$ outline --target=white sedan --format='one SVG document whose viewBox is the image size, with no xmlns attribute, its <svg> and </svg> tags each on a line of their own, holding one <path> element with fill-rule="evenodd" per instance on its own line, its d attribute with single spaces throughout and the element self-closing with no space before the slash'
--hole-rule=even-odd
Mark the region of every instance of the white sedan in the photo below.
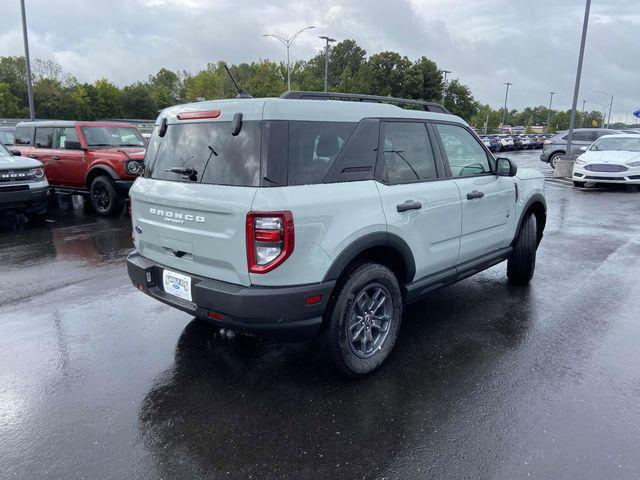
<svg viewBox="0 0 640 480">
<path fill-rule="evenodd" d="M 576 187 L 584 187 L 586 183 L 607 183 L 640 184 L 640 136 L 636 134 L 618 134 L 602 136 L 590 146 L 580 148 L 586 152 L 576 159 L 573 171 L 573 182 Z"/>
</svg>

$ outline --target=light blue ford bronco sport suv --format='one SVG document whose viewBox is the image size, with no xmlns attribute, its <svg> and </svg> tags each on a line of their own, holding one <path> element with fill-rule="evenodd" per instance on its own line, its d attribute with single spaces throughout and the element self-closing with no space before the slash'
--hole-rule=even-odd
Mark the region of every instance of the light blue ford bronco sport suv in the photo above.
<svg viewBox="0 0 640 480">
<path fill-rule="evenodd" d="M 128 272 L 134 286 L 154 298 L 204 320 L 237 331 L 291 341 L 322 335 L 333 363 L 347 375 L 358 376 L 371 372 L 382 364 L 396 343 L 404 306 L 435 290 L 507 260 L 507 278 L 514 284 L 528 284 L 534 273 L 536 253 L 547 220 L 543 176 L 535 170 L 519 169 L 507 158 L 495 158 L 465 122 L 434 103 L 335 93 L 288 92 L 277 98 L 209 101 L 171 107 L 160 113 L 145 158 L 145 171 L 130 190 L 135 251 L 128 256 Z"/>
</svg>

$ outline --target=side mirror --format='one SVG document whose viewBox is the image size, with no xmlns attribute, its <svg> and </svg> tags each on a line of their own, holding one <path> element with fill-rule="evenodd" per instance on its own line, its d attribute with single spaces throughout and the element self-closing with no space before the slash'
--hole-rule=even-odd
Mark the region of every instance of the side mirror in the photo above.
<svg viewBox="0 0 640 480">
<path fill-rule="evenodd" d="M 517 173 L 517 165 L 507 158 L 496 158 L 496 175 L 500 176 L 511 177 L 515 176 Z"/>
<path fill-rule="evenodd" d="M 10 149 L 10 153 L 14 156 L 21 156 L 21 151 L 16 149 L 12 149 L 11 151 Z"/>
<path fill-rule="evenodd" d="M 581 146 L 580 149 L 580 151 L 586 152 L 587 151 L 589 147 L 587 146 Z"/>
<path fill-rule="evenodd" d="M 83 147 L 81 147 L 81 143 L 79 141 L 69 140 L 65 140 L 64 144 L 64 148 L 67 150 L 79 150 Z"/>
</svg>

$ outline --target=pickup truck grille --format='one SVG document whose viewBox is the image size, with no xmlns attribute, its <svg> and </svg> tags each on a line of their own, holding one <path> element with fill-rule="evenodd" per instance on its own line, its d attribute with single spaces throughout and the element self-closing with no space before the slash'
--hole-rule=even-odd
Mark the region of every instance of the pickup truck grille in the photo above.
<svg viewBox="0 0 640 480">
<path fill-rule="evenodd" d="M 35 169 L 15 169 L 13 170 L 0 170 L 0 185 L 8 183 L 28 181 L 33 180 L 34 176 L 33 171 Z"/>
</svg>

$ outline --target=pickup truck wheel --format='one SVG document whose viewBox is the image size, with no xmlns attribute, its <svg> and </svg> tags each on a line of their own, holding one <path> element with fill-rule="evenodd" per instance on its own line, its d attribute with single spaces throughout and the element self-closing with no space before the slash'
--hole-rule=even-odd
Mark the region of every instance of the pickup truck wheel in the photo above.
<svg viewBox="0 0 640 480">
<path fill-rule="evenodd" d="M 386 267 L 380 264 L 368 263 L 359 266 L 350 272 L 338 291 L 337 296 L 327 314 L 328 325 L 325 334 L 331 358 L 336 367 L 348 376 L 357 377 L 370 373 L 380 367 L 390 353 L 396 341 L 402 314 L 402 298 L 398 282 L 394 274 Z"/>
<path fill-rule="evenodd" d="M 117 216 L 122 210 L 124 206 L 124 201 L 118 194 L 112 180 L 108 176 L 102 175 L 97 177 L 91 182 L 90 191 L 90 200 L 93 207 L 97 214 L 104 216 Z"/>
<path fill-rule="evenodd" d="M 534 273 L 537 248 L 537 237 L 536 232 L 537 228 L 535 215 L 530 214 L 522 223 L 513 251 L 508 259 L 507 270 L 507 277 L 512 284 L 521 285 L 528 284 L 532 278 Z"/>
</svg>

